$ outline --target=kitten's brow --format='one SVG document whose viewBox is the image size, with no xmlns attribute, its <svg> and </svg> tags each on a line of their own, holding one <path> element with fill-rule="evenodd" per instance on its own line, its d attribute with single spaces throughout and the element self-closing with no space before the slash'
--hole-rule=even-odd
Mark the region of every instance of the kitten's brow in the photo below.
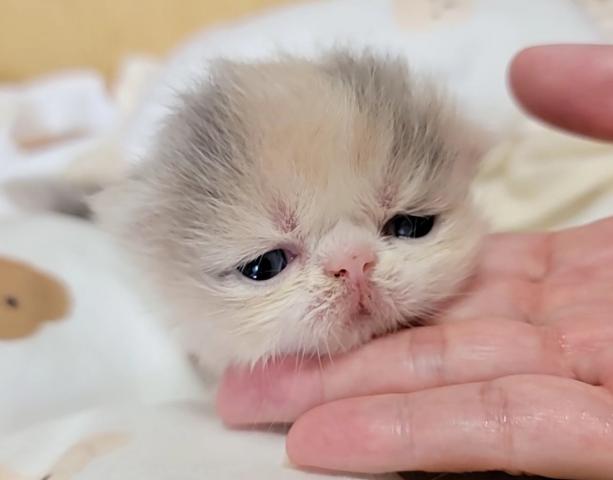
<svg viewBox="0 0 613 480">
<path fill-rule="evenodd" d="M 377 56 L 368 52 L 357 55 L 342 51 L 338 51 L 329 55 L 322 68 L 328 74 L 344 83 L 353 93 L 356 99 L 358 108 L 375 122 L 385 122 L 390 125 L 393 136 L 389 155 L 388 176 L 390 183 L 409 167 L 413 171 L 419 170 L 427 176 L 433 176 L 445 169 L 452 157 L 445 154 L 445 138 L 441 135 L 440 120 L 444 115 L 442 103 L 436 90 L 431 86 L 427 89 L 422 85 L 418 86 L 411 77 L 407 63 L 402 58 Z M 385 190 L 382 195 L 382 205 L 391 203 L 394 192 Z"/>
<path fill-rule="evenodd" d="M 286 233 L 294 232 L 298 226 L 298 216 L 296 210 L 288 205 L 288 203 L 280 199 L 277 199 L 274 209 L 273 216 L 273 221 L 279 228 L 281 232 Z"/>
</svg>

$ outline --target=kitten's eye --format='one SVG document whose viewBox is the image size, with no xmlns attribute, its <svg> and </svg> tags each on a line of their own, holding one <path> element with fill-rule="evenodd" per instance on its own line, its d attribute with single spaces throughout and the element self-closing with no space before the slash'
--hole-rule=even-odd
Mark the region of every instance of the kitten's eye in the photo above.
<svg viewBox="0 0 613 480">
<path fill-rule="evenodd" d="M 437 216 L 424 216 L 402 215 L 396 215 L 386 223 L 383 228 L 382 233 L 387 236 L 392 236 L 400 238 L 420 238 L 429 234 L 433 227 Z"/>
<path fill-rule="evenodd" d="M 268 280 L 274 277 L 284 270 L 288 263 L 288 258 L 284 250 L 277 249 L 268 252 L 261 256 L 245 264 L 238 267 L 239 272 L 243 274 L 244 276 L 256 281 L 263 281 Z"/>
</svg>

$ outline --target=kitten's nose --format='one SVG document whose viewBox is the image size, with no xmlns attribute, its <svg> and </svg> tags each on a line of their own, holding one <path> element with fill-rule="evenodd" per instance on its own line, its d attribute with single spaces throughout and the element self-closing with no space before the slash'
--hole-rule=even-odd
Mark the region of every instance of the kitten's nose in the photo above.
<svg viewBox="0 0 613 480">
<path fill-rule="evenodd" d="M 324 264 L 324 269 L 328 274 L 338 278 L 345 277 L 351 281 L 357 283 L 361 283 L 363 279 L 374 265 L 376 261 L 376 255 L 371 247 L 365 245 L 363 246 L 357 246 L 348 248 L 338 255 L 333 258 L 329 258 Z"/>
</svg>

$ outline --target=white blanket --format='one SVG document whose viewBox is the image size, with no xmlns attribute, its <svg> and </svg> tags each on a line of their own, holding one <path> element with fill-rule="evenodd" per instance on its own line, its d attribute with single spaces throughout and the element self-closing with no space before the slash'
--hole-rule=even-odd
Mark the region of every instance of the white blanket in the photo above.
<svg viewBox="0 0 613 480">
<path fill-rule="evenodd" d="M 490 127 L 499 138 L 486 160 L 475 187 L 495 229 L 553 228 L 613 213 L 613 147 L 574 138 L 531 124 L 514 106 L 505 85 L 506 64 L 515 52 L 528 44 L 553 41 L 580 42 L 599 40 L 601 34 L 575 2 L 561 0 L 459 0 L 455 2 L 372 0 L 336 0 L 280 9 L 254 19 L 199 34 L 178 50 L 164 68 L 155 61 L 142 58 L 128 60 L 109 95 L 96 72 L 67 72 L 31 83 L 0 88 L 0 182 L 23 176 L 54 174 L 65 178 L 110 181 L 124 174 L 127 162 L 145 150 L 149 135 L 171 97 L 169 87 L 180 86 L 206 66 L 206 59 L 219 54 L 242 57 L 269 55 L 278 47 L 291 52 L 312 53 L 317 46 L 334 44 L 369 45 L 407 55 L 415 68 L 428 71 L 449 85 L 472 115 Z M 281 434 L 273 432 L 236 432 L 224 429 L 214 415 L 209 398 L 183 357 L 134 291 L 135 279 L 108 238 L 91 224 L 54 216 L 31 216 L 0 195 L 0 259 L 20 260 L 58 279 L 67 288 L 71 309 L 63 318 L 43 324 L 27 337 L 0 342 L 0 480 L 39 479 L 51 474 L 51 479 L 128 479 L 169 480 L 197 478 L 312 478 L 286 465 Z M 0 291 L 0 303 L 9 292 Z"/>
<path fill-rule="evenodd" d="M 285 458 L 282 433 L 265 428 L 261 431 L 237 432 L 224 428 L 215 414 L 211 398 L 212 392 L 205 389 L 183 356 L 134 291 L 134 274 L 122 261 L 110 240 L 91 224 L 68 218 L 49 216 L 36 216 L 0 222 L 0 278 L 4 274 L 1 260 L 7 258 L 23 262 L 53 276 L 63 284 L 69 296 L 70 311 L 61 318 L 41 325 L 32 335 L 9 340 L 3 339 L 0 327 L 0 480 L 39 480 L 49 474 L 53 480 L 92 479 L 158 479 L 162 480 L 259 478 L 304 480 L 313 476 L 291 467 Z M 10 293 L 22 304 L 37 302 L 38 289 L 2 291 L 0 280 L 0 302 Z"/>
</svg>

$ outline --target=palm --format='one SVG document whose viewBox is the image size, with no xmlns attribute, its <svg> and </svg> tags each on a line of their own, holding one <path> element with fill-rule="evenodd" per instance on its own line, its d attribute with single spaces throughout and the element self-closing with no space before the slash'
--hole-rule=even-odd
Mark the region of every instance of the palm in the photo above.
<svg viewBox="0 0 613 480">
<path fill-rule="evenodd" d="M 587 226 L 549 234 L 503 234 L 491 236 L 486 243 L 477 274 L 462 299 L 454 302 L 444 315 L 444 319 L 452 321 L 486 317 L 522 321 L 535 325 L 549 326 L 562 332 L 573 332 L 577 326 L 584 333 L 594 328 L 601 338 L 608 324 L 613 325 L 611 314 L 613 310 L 613 218 Z"/>
<path fill-rule="evenodd" d="M 613 357 L 613 239 L 613 218 L 582 227 L 548 234 L 503 234 L 491 236 L 486 245 L 477 274 L 469 286 L 467 294 L 451 304 L 441 320 L 451 322 L 485 318 L 526 322 L 538 328 L 542 338 L 548 340 L 553 351 L 557 348 L 571 370 L 568 374 L 585 382 L 605 386 L 613 391 L 613 363 L 605 360 Z"/>
</svg>

